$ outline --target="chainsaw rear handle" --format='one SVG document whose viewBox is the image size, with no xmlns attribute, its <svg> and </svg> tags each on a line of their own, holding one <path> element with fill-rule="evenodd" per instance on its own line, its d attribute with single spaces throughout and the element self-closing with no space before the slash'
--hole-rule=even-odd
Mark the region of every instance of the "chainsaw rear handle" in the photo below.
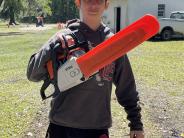
<svg viewBox="0 0 184 138">
<path fill-rule="evenodd" d="M 78 40 L 74 33 L 69 34 L 63 35 L 62 36 L 63 40 L 65 44 L 65 46 L 62 46 L 62 40 L 57 39 L 55 42 L 50 44 L 51 54 L 50 59 L 46 64 L 46 65 L 49 75 L 44 81 L 44 82 L 40 90 L 40 94 L 42 98 L 42 100 L 44 100 L 50 97 L 54 97 L 57 96 L 60 91 L 58 86 L 57 79 L 57 70 L 61 64 L 64 64 L 67 60 L 68 56 L 70 52 L 71 51 L 76 49 L 81 48 L 86 52 L 90 51 L 89 50 L 88 46 L 88 42 L 85 40 L 81 42 L 82 41 L 78 41 Z M 48 85 L 53 84 L 54 88 L 54 92 L 50 95 L 47 96 L 45 92 L 45 90 L 50 86 Z M 74 44 L 70 46 L 68 46 L 68 43 L 66 37 L 68 35 L 69 35 L 73 38 L 74 42 Z"/>
<path fill-rule="evenodd" d="M 49 60 L 46 64 L 49 75 L 49 78 L 52 79 L 54 78 L 53 68 L 52 63 L 53 65 L 53 61 L 51 60 Z M 60 47 L 61 43 L 57 43 L 54 47 L 50 46 L 51 48 L 51 53 L 55 52 L 53 53 L 57 54 L 57 53 L 58 48 L 60 52 L 62 50 L 64 53 L 64 49 L 62 49 L 61 45 Z M 64 57 L 63 53 L 62 55 L 58 56 L 58 59 L 63 59 Z M 53 54 L 50 55 L 53 56 Z"/>
<path fill-rule="evenodd" d="M 79 41 L 74 33 L 69 33 L 71 34 L 62 35 L 62 37 L 65 44 L 65 47 L 62 46 L 62 42 L 61 42 L 62 40 L 58 40 L 54 43 L 56 44 L 52 43 L 50 45 L 52 55 L 51 53 L 51 55 L 52 57 L 55 53 L 57 57 L 57 60 L 64 63 L 65 61 L 66 63 L 67 57 L 70 51 L 75 50 L 73 49 L 81 48 L 86 52 L 90 51 L 89 50 L 88 46 L 88 42 L 86 41 L 79 42 L 81 41 Z M 54 61 L 50 60 L 49 60 L 46 64 L 49 75 L 49 77 L 52 81 L 54 78 L 53 62 Z M 68 44 L 66 37 L 67 35 L 71 36 L 74 41 L 74 44 L 70 46 Z"/>
</svg>

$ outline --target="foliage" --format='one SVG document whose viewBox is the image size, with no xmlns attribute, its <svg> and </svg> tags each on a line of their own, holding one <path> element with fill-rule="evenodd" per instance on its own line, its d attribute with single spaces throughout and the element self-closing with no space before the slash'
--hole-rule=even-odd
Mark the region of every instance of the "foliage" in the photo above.
<svg viewBox="0 0 184 138">
<path fill-rule="evenodd" d="M 5 18 L 3 19 L 9 19 L 10 17 L 10 23 L 12 19 L 12 22 L 15 23 L 15 16 L 21 18 L 25 15 L 28 16 L 40 16 L 42 14 L 47 15 L 51 15 L 51 11 L 50 6 L 51 0 L 1 0 L 0 2 L 2 10 L 1 11 L 1 17 Z"/>
<path fill-rule="evenodd" d="M 24 11 L 24 15 L 33 16 L 39 16 L 43 14 L 46 15 L 51 15 L 51 9 L 49 5 L 51 4 L 51 0 L 24 0 L 24 7 L 25 7 Z M 26 8 L 27 7 L 29 8 Z"/>
<path fill-rule="evenodd" d="M 52 2 L 51 7 L 53 15 L 52 13 L 52 15 L 56 18 L 53 20 L 58 21 L 62 21 L 62 22 L 70 19 L 78 17 L 78 12 L 76 6 L 75 8 L 74 0 L 52 0 Z"/>
<path fill-rule="evenodd" d="M 6 19 L 10 17 L 13 11 L 14 14 L 19 14 L 22 9 L 23 11 L 23 5 L 22 0 L 1 0 L 2 5 L 1 3 L 2 9 L 1 13 L 2 17 L 4 17 Z"/>
<path fill-rule="evenodd" d="M 5 19 L 9 19 L 13 21 L 11 22 L 15 22 L 15 18 L 18 19 L 23 19 L 23 21 L 32 22 L 34 22 L 35 17 L 43 15 L 48 22 L 60 22 L 58 21 L 64 22 L 70 19 L 78 17 L 78 12 L 76 6 L 75 8 L 74 0 L 0 0 L 0 17 Z"/>
</svg>

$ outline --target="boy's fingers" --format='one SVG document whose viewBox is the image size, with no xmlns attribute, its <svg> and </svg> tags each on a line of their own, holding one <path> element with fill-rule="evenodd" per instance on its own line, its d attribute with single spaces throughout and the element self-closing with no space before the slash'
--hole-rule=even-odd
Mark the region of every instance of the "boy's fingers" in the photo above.
<svg viewBox="0 0 184 138">
<path fill-rule="evenodd" d="M 130 134 L 130 138 L 144 138 L 144 132 L 142 131 L 131 131 Z"/>
<path fill-rule="evenodd" d="M 68 43 L 68 47 L 69 46 L 74 44 L 74 41 L 72 37 L 68 35 L 66 36 L 65 37 Z M 62 43 L 62 47 L 65 48 L 66 47 L 65 44 L 62 34 L 58 34 L 57 36 L 61 42 Z"/>
</svg>

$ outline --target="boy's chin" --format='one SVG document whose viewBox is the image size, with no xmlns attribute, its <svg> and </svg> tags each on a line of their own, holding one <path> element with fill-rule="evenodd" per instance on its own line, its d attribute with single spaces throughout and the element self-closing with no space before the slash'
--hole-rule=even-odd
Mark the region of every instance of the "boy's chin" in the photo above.
<svg viewBox="0 0 184 138">
<path fill-rule="evenodd" d="M 93 18 L 99 19 L 97 18 L 101 17 L 97 14 L 88 14 L 88 17 Z"/>
</svg>

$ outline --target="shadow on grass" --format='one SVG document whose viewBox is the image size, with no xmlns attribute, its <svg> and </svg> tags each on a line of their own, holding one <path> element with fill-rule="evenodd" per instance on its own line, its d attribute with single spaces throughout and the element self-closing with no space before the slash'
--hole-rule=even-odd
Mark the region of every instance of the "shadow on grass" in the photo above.
<svg viewBox="0 0 184 138">
<path fill-rule="evenodd" d="M 19 35 L 32 34 L 36 34 L 32 32 L 24 32 L 26 33 L 20 32 L 2 32 L 4 33 L 0 32 L 0 36 L 14 36 Z"/>
<path fill-rule="evenodd" d="M 0 24 L 0 27 L 7 27 L 8 28 L 7 24 Z"/>
<path fill-rule="evenodd" d="M 26 33 L 18 32 L 7 32 L 3 33 L 0 33 L 0 36 L 6 36 L 19 35 L 24 35 Z"/>
<path fill-rule="evenodd" d="M 162 39 L 158 37 L 159 38 L 152 38 L 147 41 L 154 42 L 165 42 L 178 41 L 184 41 L 184 37 L 177 38 L 173 38 L 169 40 L 162 40 Z"/>
</svg>

